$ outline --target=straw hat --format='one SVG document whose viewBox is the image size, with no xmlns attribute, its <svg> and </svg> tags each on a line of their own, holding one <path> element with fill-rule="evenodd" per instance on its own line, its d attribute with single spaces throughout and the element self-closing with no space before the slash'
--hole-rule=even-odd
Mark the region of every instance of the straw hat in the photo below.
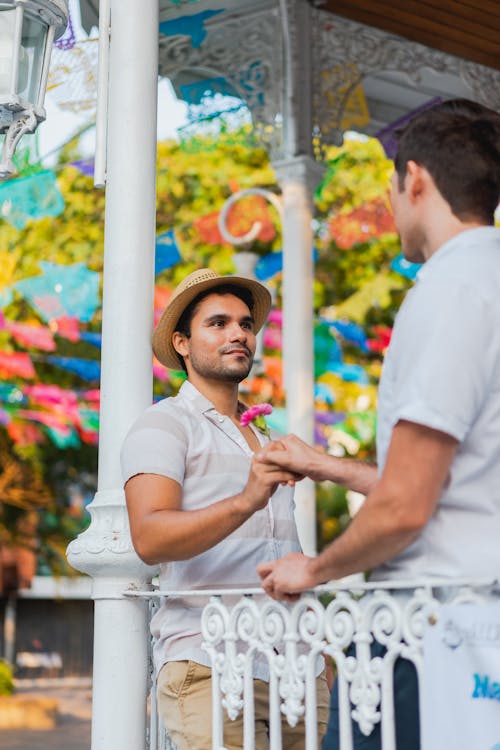
<svg viewBox="0 0 500 750">
<path fill-rule="evenodd" d="M 232 276 L 222 276 L 211 270 L 205 268 L 197 270 L 190 274 L 178 285 L 163 312 L 154 332 L 152 341 L 154 353 L 158 360 L 167 367 L 176 370 L 180 369 L 180 363 L 178 355 L 172 343 L 172 337 L 181 316 L 187 307 L 198 295 L 206 290 L 213 289 L 223 285 L 237 285 L 250 291 L 254 300 L 253 315 L 255 323 L 255 332 L 259 331 L 266 320 L 271 307 L 271 296 L 268 290 L 258 282 L 244 277 Z"/>
</svg>

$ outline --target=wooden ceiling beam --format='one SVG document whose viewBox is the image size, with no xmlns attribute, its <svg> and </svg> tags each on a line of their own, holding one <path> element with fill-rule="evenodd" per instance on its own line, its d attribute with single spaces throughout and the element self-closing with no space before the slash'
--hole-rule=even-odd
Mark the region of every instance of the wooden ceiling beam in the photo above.
<svg viewBox="0 0 500 750">
<path fill-rule="evenodd" d="M 399 12 L 402 20 L 411 23 L 415 16 L 418 20 L 418 26 L 424 28 L 427 24 L 439 30 L 442 35 L 456 30 L 463 34 L 469 35 L 474 38 L 475 42 L 485 38 L 494 43 L 500 51 L 500 15 L 497 22 L 489 17 L 487 13 L 482 13 L 484 21 L 471 11 L 470 16 L 461 14 L 454 6 L 458 6 L 461 10 L 465 7 L 461 3 L 447 2 L 442 2 L 439 8 L 435 8 L 432 2 L 416 0 L 405 0 L 403 14 L 399 0 L 383 0 L 377 4 L 381 16 L 387 13 L 394 14 L 395 18 Z"/>
<path fill-rule="evenodd" d="M 436 0 L 427 0 L 423 2 L 407 0 L 403 6 L 394 0 L 380 0 L 375 3 L 370 0 L 327 0 L 322 8 L 342 16 L 387 31 L 397 34 L 411 40 L 462 58 L 468 59 L 496 69 L 500 69 L 500 16 L 490 16 L 488 25 L 481 23 L 479 18 L 473 22 L 451 11 L 453 7 L 465 5 L 454 0 L 439 0 L 439 7 Z M 481 8 L 485 8 L 484 3 L 489 0 L 481 0 Z M 445 6 L 449 8 L 448 14 L 441 9 Z M 470 10 L 470 2 L 466 5 Z"/>
</svg>

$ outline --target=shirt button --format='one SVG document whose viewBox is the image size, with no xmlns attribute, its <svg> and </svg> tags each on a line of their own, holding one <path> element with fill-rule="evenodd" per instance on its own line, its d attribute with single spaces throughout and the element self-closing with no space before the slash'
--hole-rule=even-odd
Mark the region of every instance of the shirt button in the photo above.
<svg viewBox="0 0 500 750">
<path fill-rule="evenodd" d="M 224 417 L 223 416 L 219 416 L 218 419 L 219 423 L 222 423 L 224 421 Z"/>
</svg>

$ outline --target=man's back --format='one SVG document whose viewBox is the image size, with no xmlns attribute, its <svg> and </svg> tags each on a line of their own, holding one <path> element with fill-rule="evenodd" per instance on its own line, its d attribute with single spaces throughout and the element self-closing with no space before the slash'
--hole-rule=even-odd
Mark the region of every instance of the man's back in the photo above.
<svg viewBox="0 0 500 750">
<path fill-rule="evenodd" d="M 449 479 L 442 493 L 436 510 L 416 541 L 398 556 L 377 569 L 374 578 L 429 576 L 492 576 L 500 570 L 500 550 L 495 519 L 500 512 L 500 484 L 497 479 L 500 462 L 500 230 L 488 227 L 466 231 L 447 243 L 423 266 L 414 289 L 409 293 L 396 322 L 393 339 L 387 355 L 379 395 L 378 464 L 383 470 L 391 428 L 398 420 L 405 419 L 452 435 L 460 444 L 452 464 Z"/>
</svg>

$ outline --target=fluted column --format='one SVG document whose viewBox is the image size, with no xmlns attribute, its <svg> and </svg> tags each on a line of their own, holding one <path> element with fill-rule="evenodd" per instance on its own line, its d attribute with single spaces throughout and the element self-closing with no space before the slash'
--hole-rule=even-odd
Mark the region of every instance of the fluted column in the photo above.
<svg viewBox="0 0 500 750">
<path fill-rule="evenodd" d="M 131 543 L 119 462 L 120 447 L 132 421 L 152 402 L 152 360 L 150 344 L 153 310 L 155 225 L 156 130 L 159 0 L 149 0 L 147 13 L 137 0 L 111 0 L 112 28 L 110 50 L 108 127 L 103 306 L 101 399 L 98 491 L 90 507 L 91 526 L 68 546 L 68 558 L 73 567 L 92 576 L 95 608 L 92 740 L 92 750 L 143 750 L 146 745 L 146 700 L 148 683 L 147 606 L 144 602 L 123 598 L 123 592 L 130 587 L 145 587 L 153 572 L 138 559 Z"/>
</svg>

